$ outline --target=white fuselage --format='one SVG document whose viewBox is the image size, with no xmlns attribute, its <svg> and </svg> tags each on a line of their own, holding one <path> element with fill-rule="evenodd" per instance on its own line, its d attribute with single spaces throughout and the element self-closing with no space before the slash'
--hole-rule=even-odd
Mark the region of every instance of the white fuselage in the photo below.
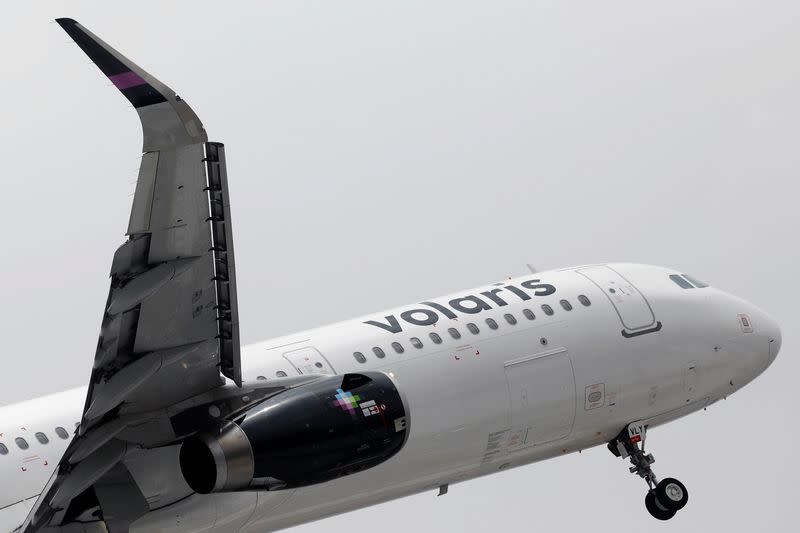
<svg viewBox="0 0 800 533">
<path fill-rule="evenodd" d="M 714 288 L 683 288 L 670 278 L 675 270 L 642 265 L 616 264 L 572 268 L 540 273 L 248 346 L 242 355 L 246 381 L 253 382 L 311 373 L 345 373 L 375 370 L 390 374 L 407 400 L 410 412 L 408 443 L 395 457 L 372 469 L 332 481 L 293 490 L 192 495 L 178 471 L 176 446 L 163 449 L 163 468 L 137 468 L 135 456 L 125 462 L 149 502 L 151 512 L 134 524 L 132 531 L 217 532 L 274 530 L 609 442 L 629 423 L 643 420 L 655 426 L 690 413 L 734 392 L 757 376 L 774 360 L 780 345 L 780 333 L 774 321 L 753 305 Z M 69 442 L 56 436 L 56 426 L 72 432 L 84 408 L 85 389 L 77 389 L 0 409 L 0 442 L 10 450 L 0 457 L 0 476 L 5 482 L 0 497 L 0 531 L 10 531 L 20 524 Z M 30 449 L 20 450 L 14 439 L 27 440 Z M 49 444 L 39 444 L 36 432 L 47 434 Z"/>
</svg>

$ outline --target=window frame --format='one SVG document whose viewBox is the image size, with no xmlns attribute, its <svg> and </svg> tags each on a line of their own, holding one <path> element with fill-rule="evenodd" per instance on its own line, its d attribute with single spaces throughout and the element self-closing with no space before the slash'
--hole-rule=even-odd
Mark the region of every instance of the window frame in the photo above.
<svg viewBox="0 0 800 533">
<path fill-rule="evenodd" d="M 480 330 L 477 324 L 471 322 L 466 324 L 466 327 L 469 332 L 474 335 L 478 335 L 480 332 Z"/>
<path fill-rule="evenodd" d="M 496 320 L 490 317 L 485 319 L 485 321 L 490 330 L 497 330 L 499 329 L 499 325 Z"/>
<path fill-rule="evenodd" d="M 354 351 L 353 354 L 354 359 L 360 364 L 365 364 L 367 361 L 366 357 L 363 353 L 363 352 L 358 351 Z"/>
<path fill-rule="evenodd" d="M 590 307 L 592 304 L 590 299 L 586 295 L 582 294 L 581 294 L 579 295 L 578 296 L 578 301 L 585 307 Z"/>
<path fill-rule="evenodd" d="M 669 279 L 671 280 L 682 289 L 692 289 L 696 288 L 695 286 L 680 274 L 670 274 Z"/>
<path fill-rule="evenodd" d="M 429 337 L 434 344 L 439 345 L 437 344 L 442 344 L 443 340 L 441 336 L 438 333 L 434 332 L 429 332 Z"/>
<path fill-rule="evenodd" d="M 43 445 L 49 444 L 50 440 L 45 433 L 44 433 L 40 431 L 34 434 L 35 437 L 38 442 Z"/>
<path fill-rule="evenodd" d="M 24 451 L 29 449 L 30 445 L 26 439 L 22 437 L 15 437 L 14 441 L 18 448 Z"/>
<path fill-rule="evenodd" d="M 453 327 L 449 327 L 451 328 L 448 328 L 448 334 L 455 340 L 460 340 L 462 336 L 460 332 L 457 328 Z"/>
<path fill-rule="evenodd" d="M 554 309 L 548 304 L 542 304 L 541 307 L 543 312 L 548 316 L 553 316 L 555 313 Z"/>
<path fill-rule="evenodd" d="M 409 340 L 413 348 L 418 349 L 423 349 L 424 345 L 420 338 L 418 337 L 412 337 Z"/>
<path fill-rule="evenodd" d="M 532 321 L 536 319 L 536 315 L 535 314 L 532 310 L 528 308 L 525 308 L 522 310 L 523 314 L 527 320 Z"/>
<path fill-rule="evenodd" d="M 372 349 L 373 353 L 376 357 L 380 359 L 384 359 L 386 357 L 386 353 L 381 347 L 375 346 Z"/>
<path fill-rule="evenodd" d="M 566 299 L 561 299 L 559 302 L 561 306 L 564 310 L 569 312 L 573 310 L 574 308 L 570 301 Z"/>
<path fill-rule="evenodd" d="M 400 342 L 396 341 L 392 341 L 391 345 L 394 351 L 398 354 L 403 354 L 405 350 L 403 346 Z"/>
<path fill-rule="evenodd" d="M 700 280 L 695 277 L 685 274 L 682 274 L 683 278 L 699 289 L 706 288 L 710 286 L 709 284 Z"/>
<path fill-rule="evenodd" d="M 0 442 L 0 456 L 8 455 L 10 452 L 10 451 L 6 445 L 2 442 Z"/>
<path fill-rule="evenodd" d="M 54 431 L 57 436 L 63 440 L 65 440 L 69 439 L 69 432 L 64 428 L 60 426 L 54 428 Z"/>
</svg>

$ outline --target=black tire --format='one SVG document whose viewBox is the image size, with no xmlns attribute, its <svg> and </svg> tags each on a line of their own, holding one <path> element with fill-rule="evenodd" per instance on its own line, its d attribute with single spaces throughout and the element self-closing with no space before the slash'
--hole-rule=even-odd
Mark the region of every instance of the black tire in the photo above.
<svg viewBox="0 0 800 533">
<path fill-rule="evenodd" d="M 654 492 L 650 491 L 649 490 L 645 498 L 645 505 L 649 513 L 656 519 L 665 521 L 674 517 L 677 511 L 664 508 L 657 501 Z"/>
<path fill-rule="evenodd" d="M 679 480 L 672 478 L 665 478 L 657 484 L 654 492 L 658 503 L 663 507 L 672 510 L 677 511 L 685 507 L 688 501 L 688 492 L 685 486 Z"/>
</svg>

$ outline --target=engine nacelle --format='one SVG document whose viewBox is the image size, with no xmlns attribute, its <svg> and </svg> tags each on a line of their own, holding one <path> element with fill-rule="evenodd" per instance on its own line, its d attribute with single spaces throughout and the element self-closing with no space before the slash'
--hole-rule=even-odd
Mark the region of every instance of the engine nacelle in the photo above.
<svg viewBox="0 0 800 533">
<path fill-rule="evenodd" d="M 409 417 L 404 399 L 390 377 L 377 371 L 324 378 L 283 392 L 256 405 L 214 431 L 184 441 L 180 451 L 180 466 L 185 479 L 192 489 L 201 494 L 253 489 L 277 490 L 319 483 L 374 467 L 396 454 L 407 441 Z"/>
</svg>

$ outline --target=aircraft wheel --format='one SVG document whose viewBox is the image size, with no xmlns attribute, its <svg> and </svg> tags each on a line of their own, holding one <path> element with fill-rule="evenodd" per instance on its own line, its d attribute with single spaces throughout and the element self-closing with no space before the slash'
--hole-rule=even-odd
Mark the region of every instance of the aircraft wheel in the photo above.
<svg viewBox="0 0 800 533">
<path fill-rule="evenodd" d="M 677 511 L 683 508 L 688 501 L 688 492 L 685 486 L 679 480 L 672 478 L 665 478 L 659 482 L 655 488 L 655 498 L 659 504 L 669 510 Z"/>
<path fill-rule="evenodd" d="M 655 518 L 659 520 L 670 520 L 678 511 L 668 509 L 662 506 L 656 499 L 655 493 L 652 491 L 648 491 L 645 498 L 645 505 L 649 513 Z"/>
</svg>

